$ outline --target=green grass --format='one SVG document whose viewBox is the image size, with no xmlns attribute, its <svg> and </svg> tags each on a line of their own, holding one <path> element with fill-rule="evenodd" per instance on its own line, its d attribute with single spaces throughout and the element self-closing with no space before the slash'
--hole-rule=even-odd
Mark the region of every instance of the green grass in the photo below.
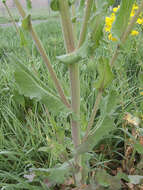
<svg viewBox="0 0 143 190">
<path fill-rule="evenodd" d="M 52 167 L 59 163 L 63 163 L 64 159 L 58 155 L 67 154 L 66 150 L 72 150 L 73 146 L 71 140 L 69 118 L 61 113 L 56 116 L 51 113 L 50 119 L 46 108 L 41 103 L 23 96 L 18 93 L 18 88 L 14 80 L 14 72 L 12 54 L 27 65 L 31 72 L 35 72 L 44 83 L 48 84 L 53 91 L 55 91 L 54 87 L 47 70 L 34 44 L 27 33 L 26 37 L 28 40 L 28 46 L 30 53 L 30 57 L 26 56 L 24 49 L 20 46 L 19 37 L 17 37 L 15 29 L 12 26 L 7 28 L 0 28 L 0 81 L 1 79 L 0 88 L 0 152 L 0 187 L 10 190 L 18 189 L 47 189 L 43 183 L 43 176 L 37 178 L 31 183 L 24 178 L 24 174 L 28 173 L 30 168 L 45 168 Z M 143 50 L 141 37 L 139 37 L 136 46 L 131 45 L 127 55 L 123 49 L 123 51 L 116 64 L 118 65 L 114 71 L 116 78 L 110 88 L 111 88 L 119 92 L 120 96 L 120 100 L 119 105 L 114 115 L 116 122 L 116 130 L 101 142 L 96 148 L 97 152 L 93 150 L 90 161 L 88 163 L 94 171 L 94 168 L 107 167 L 109 171 L 115 170 L 122 165 L 122 160 L 125 156 L 124 149 L 124 144 L 127 140 L 124 133 L 119 129 L 124 126 L 124 122 L 123 118 L 125 113 L 129 112 L 138 117 L 143 113 L 143 108 L 141 103 L 143 99 L 139 94 L 138 87 L 138 73 L 141 68 L 140 63 L 143 58 L 142 50 Z M 96 53 L 94 58 L 94 62 L 89 59 L 84 60 L 80 63 L 81 87 L 81 121 L 82 135 L 84 134 L 97 93 L 94 84 L 97 77 L 96 67 L 97 57 L 100 55 L 110 55 L 113 49 L 111 43 L 108 47 L 103 43 Z M 65 92 L 68 97 L 70 96 L 69 91 L 68 71 L 67 67 L 57 61 L 56 56 L 66 53 L 65 52 L 59 20 L 55 19 L 51 19 L 46 23 L 42 23 L 36 26 L 36 30 L 46 49 L 47 53 L 51 60 L 53 67 L 56 71 L 64 87 Z M 126 125 L 130 132 L 131 125 Z M 99 112 L 96 117 L 95 122 L 98 120 Z M 99 147 L 102 145 L 105 146 L 103 150 Z M 103 92 L 105 97 L 107 92 Z M 71 156 L 69 152 L 67 156 Z M 110 164 L 105 165 L 106 162 Z"/>
</svg>

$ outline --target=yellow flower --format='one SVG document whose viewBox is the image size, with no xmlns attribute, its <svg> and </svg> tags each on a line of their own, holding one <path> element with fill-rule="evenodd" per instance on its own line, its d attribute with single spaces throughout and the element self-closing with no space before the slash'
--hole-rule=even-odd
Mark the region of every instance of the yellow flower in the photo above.
<svg viewBox="0 0 143 190">
<path fill-rule="evenodd" d="M 135 30 L 132 30 L 131 33 L 132 36 L 135 36 L 139 34 L 139 32 Z"/>
<path fill-rule="evenodd" d="M 137 21 L 138 24 L 143 24 L 143 18 L 138 18 Z"/>
<path fill-rule="evenodd" d="M 138 6 L 134 4 L 132 8 L 132 10 L 130 16 L 131 17 L 133 17 L 135 14 L 135 10 L 139 9 L 138 8 Z"/>
<path fill-rule="evenodd" d="M 141 90 L 140 95 L 143 95 L 143 91 L 142 92 Z"/>
<path fill-rule="evenodd" d="M 115 14 L 118 10 L 120 6 L 116 7 L 115 8 L 114 6 L 113 11 Z"/>
<path fill-rule="evenodd" d="M 113 37 L 111 33 L 108 35 L 108 39 L 112 41 L 116 41 L 118 40 L 114 37 Z"/>
</svg>

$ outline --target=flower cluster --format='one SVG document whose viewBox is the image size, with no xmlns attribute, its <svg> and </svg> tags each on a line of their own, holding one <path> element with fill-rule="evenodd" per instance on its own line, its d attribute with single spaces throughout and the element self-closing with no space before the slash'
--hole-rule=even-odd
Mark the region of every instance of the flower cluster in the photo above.
<svg viewBox="0 0 143 190">
<path fill-rule="evenodd" d="M 113 11 L 110 16 L 105 18 L 105 31 L 108 32 L 108 39 L 112 41 L 117 41 L 117 39 L 112 36 L 111 31 L 112 25 L 115 20 L 116 16 L 116 13 L 120 7 L 119 5 L 118 7 L 115 7 L 114 6 Z M 131 18 L 135 15 L 136 11 L 137 9 L 138 11 L 138 6 L 134 4 L 132 8 L 131 15 L 130 13 L 130 18 Z M 141 17 L 138 18 L 136 23 L 140 25 L 143 24 L 143 18 Z M 140 33 L 136 30 L 132 30 L 131 33 L 132 36 L 135 36 L 139 34 Z"/>
</svg>

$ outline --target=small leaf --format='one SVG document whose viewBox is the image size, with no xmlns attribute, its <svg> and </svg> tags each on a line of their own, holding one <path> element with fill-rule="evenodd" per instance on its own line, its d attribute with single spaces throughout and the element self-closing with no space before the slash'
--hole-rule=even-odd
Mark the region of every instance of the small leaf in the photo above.
<svg viewBox="0 0 143 190">
<path fill-rule="evenodd" d="M 103 88 L 103 89 L 107 87 L 112 81 L 114 78 L 114 76 L 112 72 L 111 67 L 109 64 L 108 59 L 104 58 L 100 58 L 99 61 L 98 66 L 97 64 L 97 68 L 99 75 L 99 76 L 95 84 L 95 87 L 99 89 L 99 88 Z"/>
<path fill-rule="evenodd" d="M 25 30 L 30 30 L 31 22 L 31 15 L 29 15 L 23 19 L 22 22 L 22 28 Z"/>
<path fill-rule="evenodd" d="M 24 35 L 22 30 L 20 28 L 20 42 L 21 46 L 22 46 L 26 47 L 28 43 L 27 42 Z"/>
<path fill-rule="evenodd" d="M 2 0 L 2 3 L 6 3 L 6 0 Z"/>
<path fill-rule="evenodd" d="M 95 51 L 95 50 L 100 44 L 100 42 L 103 36 L 103 30 L 104 26 L 105 18 L 104 19 L 105 16 L 101 14 L 96 15 L 98 14 L 96 14 L 91 21 L 90 26 L 91 24 L 90 29 L 91 27 L 90 37 L 90 41 L 91 41 L 90 45 L 90 49 L 91 53 Z"/>
<path fill-rule="evenodd" d="M 114 24 L 113 22 L 111 33 L 112 31 L 112 36 L 119 40 L 120 40 L 121 37 L 127 26 L 129 22 L 130 14 L 132 9 L 133 3 L 134 5 L 135 0 L 122 0 L 121 3 L 121 4 L 120 8 L 116 14 L 116 18 Z"/>
<path fill-rule="evenodd" d="M 27 9 L 30 9 L 28 10 L 32 9 L 32 4 L 31 0 L 26 0 Z"/>
<path fill-rule="evenodd" d="M 77 62 L 81 60 L 81 59 L 86 57 L 88 52 L 88 40 L 86 40 L 82 46 L 78 49 L 71 53 L 65 54 L 66 55 L 57 56 L 57 59 L 62 62 L 66 64 L 72 64 Z"/>
<path fill-rule="evenodd" d="M 97 145 L 97 142 L 98 144 L 100 140 L 107 135 L 108 135 L 108 133 L 112 131 L 114 128 L 114 121 L 108 116 L 106 116 L 99 125 L 96 129 L 94 133 L 92 135 L 88 136 L 87 140 L 77 147 L 75 154 L 83 154 L 83 153 L 91 151 L 94 146 Z"/>
<path fill-rule="evenodd" d="M 68 2 L 69 6 L 73 5 L 75 2 L 75 0 L 68 0 Z"/>
<path fill-rule="evenodd" d="M 53 11 L 59 11 L 59 0 L 51 0 L 50 6 Z"/>
</svg>

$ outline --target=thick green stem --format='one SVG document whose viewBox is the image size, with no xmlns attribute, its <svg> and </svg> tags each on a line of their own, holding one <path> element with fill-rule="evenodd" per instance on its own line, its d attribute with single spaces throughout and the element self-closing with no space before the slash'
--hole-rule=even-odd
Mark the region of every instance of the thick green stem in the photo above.
<svg viewBox="0 0 143 190">
<path fill-rule="evenodd" d="M 121 42 L 122 44 L 125 43 L 125 42 L 127 38 L 134 26 L 140 14 L 143 10 L 143 1 L 142 1 L 137 11 L 136 12 L 136 13 L 130 22 L 126 29 L 121 38 Z M 115 62 L 119 54 L 120 46 L 120 44 L 118 44 L 115 52 L 113 55 L 113 56 L 110 62 L 110 64 L 112 67 Z"/>
<path fill-rule="evenodd" d="M 88 25 L 88 23 L 90 16 L 92 6 L 93 0 L 87 0 L 85 13 L 84 17 L 84 21 L 83 22 L 81 31 L 80 36 L 78 47 L 80 47 L 83 43 L 85 41 Z"/>
<path fill-rule="evenodd" d="M 64 0 L 60 0 L 59 2 L 60 8 L 60 13 L 61 17 L 62 27 L 64 38 L 66 50 L 67 53 L 74 51 L 75 49 L 74 37 L 72 25 L 70 17 L 70 13 L 69 9 L 68 2 Z M 80 88 L 79 71 L 79 67 L 77 63 L 75 63 L 69 66 L 69 73 L 71 88 L 71 99 L 72 111 L 76 114 L 77 118 L 80 118 Z M 72 133 L 72 137 L 75 149 L 81 142 L 80 137 L 80 125 L 79 120 L 75 120 L 73 117 L 71 120 Z M 77 156 L 75 159 L 75 164 L 80 166 L 81 165 L 80 156 Z M 77 176 L 76 177 L 76 181 L 78 184 L 80 180 L 79 178 L 81 177 Z"/>
<path fill-rule="evenodd" d="M 32 24 L 30 24 L 30 28 L 29 30 L 34 41 L 44 61 L 48 69 L 52 79 L 53 79 L 54 82 L 57 90 L 63 103 L 69 108 L 71 108 L 71 106 L 67 100 L 65 96 L 64 92 L 58 79 L 57 78 L 56 74 L 53 69 L 49 59 L 43 46 L 36 32 L 32 26 Z M 18 10 L 22 17 L 23 19 L 26 15 L 26 14 L 24 10 L 19 2 L 19 0 L 14 0 L 15 3 Z"/>
</svg>

